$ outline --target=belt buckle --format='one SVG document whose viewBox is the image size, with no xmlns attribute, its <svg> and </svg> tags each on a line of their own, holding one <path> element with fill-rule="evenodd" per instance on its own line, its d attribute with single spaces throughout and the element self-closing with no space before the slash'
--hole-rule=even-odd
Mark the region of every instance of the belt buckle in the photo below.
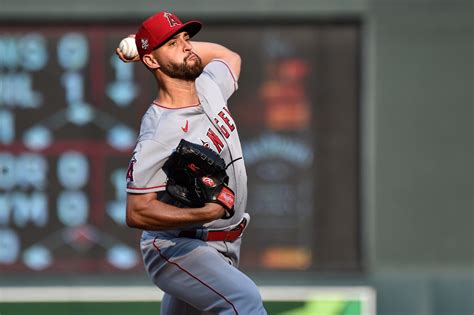
<svg viewBox="0 0 474 315">
<path fill-rule="evenodd" d="M 201 239 L 204 241 L 207 241 L 208 237 L 209 230 L 207 229 L 202 229 Z"/>
<path fill-rule="evenodd" d="M 208 237 L 208 229 L 202 228 L 195 230 L 195 238 L 200 239 L 204 241 L 207 241 Z"/>
</svg>

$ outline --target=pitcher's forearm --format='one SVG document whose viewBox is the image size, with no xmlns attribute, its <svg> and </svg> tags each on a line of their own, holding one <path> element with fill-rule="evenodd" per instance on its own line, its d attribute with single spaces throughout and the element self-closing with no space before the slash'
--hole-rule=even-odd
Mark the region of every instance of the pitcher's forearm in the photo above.
<svg viewBox="0 0 474 315">
<path fill-rule="evenodd" d="M 164 230 L 185 227 L 194 224 L 203 224 L 221 218 L 224 214 L 224 210 L 219 204 L 207 204 L 201 208 L 180 208 L 161 202 L 155 198 L 149 198 L 157 195 L 154 193 L 140 195 L 134 194 L 127 194 L 126 220 L 127 226 L 147 230 Z"/>
</svg>

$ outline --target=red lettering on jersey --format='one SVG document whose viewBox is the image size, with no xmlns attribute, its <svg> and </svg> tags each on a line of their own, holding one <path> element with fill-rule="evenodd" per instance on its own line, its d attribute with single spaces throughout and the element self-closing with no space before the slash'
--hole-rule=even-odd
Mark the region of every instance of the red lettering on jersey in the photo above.
<svg viewBox="0 0 474 315">
<path fill-rule="evenodd" d="M 218 115 L 219 115 L 229 128 L 231 132 L 232 131 L 235 129 L 235 125 L 231 123 L 229 117 L 227 117 L 223 111 L 220 111 Z M 224 108 L 224 109 L 230 116 L 230 113 Z"/>
<path fill-rule="evenodd" d="M 170 27 L 173 27 L 177 25 L 180 25 L 180 23 L 178 22 L 173 14 L 166 12 L 163 13 L 164 17 L 168 20 Z"/>
<path fill-rule="evenodd" d="M 213 143 L 219 154 L 221 152 L 224 146 L 224 145 L 217 135 L 209 128 L 207 134 L 208 137 Z"/>
<path fill-rule="evenodd" d="M 219 120 L 216 118 L 214 118 L 214 120 L 216 125 L 220 130 L 226 139 L 229 138 L 230 134 L 225 127 L 225 126 L 219 124 Z"/>
</svg>

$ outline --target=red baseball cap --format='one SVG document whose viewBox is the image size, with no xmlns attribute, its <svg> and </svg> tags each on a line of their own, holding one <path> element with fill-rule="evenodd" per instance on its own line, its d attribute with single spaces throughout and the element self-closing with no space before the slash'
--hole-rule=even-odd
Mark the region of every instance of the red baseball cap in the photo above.
<svg viewBox="0 0 474 315">
<path fill-rule="evenodd" d="M 202 26 L 202 24 L 198 21 L 190 21 L 186 23 L 182 23 L 174 14 L 167 12 L 159 12 L 143 22 L 135 36 L 135 40 L 140 58 L 149 53 L 163 44 L 173 36 L 178 33 L 184 31 L 188 32 L 189 36 L 191 37 L 198 33 Z"/>
</svg>

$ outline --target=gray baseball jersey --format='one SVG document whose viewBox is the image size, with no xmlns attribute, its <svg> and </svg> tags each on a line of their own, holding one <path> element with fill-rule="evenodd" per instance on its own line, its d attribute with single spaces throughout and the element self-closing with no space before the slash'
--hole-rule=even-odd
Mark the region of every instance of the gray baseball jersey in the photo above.
<svg viewBox="0 0 474 315">
<path fill-rule="evenodd" d="M 235 192 L 235 215 L 229 220 L 220 219 L 198 226 L 183 227 L 183 230 L 196 229 L 221 230 L 229 230 L 240 224 L 244 217 L 249 222 L 249 216 L 245 211 L 247 199 L 247 179 L 237 127 L 227 107 L 227 99 L 237 90 L 237 82 L 229 66 L 222 60 L 214 60 L 209 63 L 196 81 L 196 87 L 201 104 L 191 104 L 187 107 L 174 109 L 153 103 L 142 118 L 140 133 L 127 174 L 127 192 L 132 193 L 158 192 L 158 199 L 164 202 L 180 206 L 178 202 L 171 199 L 165 191 L 167 179 L 162 167 L 181 139 L 206 146 L 219 153 L 230 166 L 227 170 L 229 177 L 229 187 Z M 233 242 L 219 241 L 204 241 L 200 239 L 177 237 L 181 230 L 168 230 L 166 231 L 144 231 L 141 241 L 141 249 L 146 269 L 155 284 L 165 292 L 161 314 L 200 314 L 204 311 L 221 314 L 266 314 L 257 287 L 248 277 L 237 269 L 241 242 L 240 238 Z"/>
<path fill-rule="evenodd" d="M 204 225 L 209 228 L 224 228 L 238 223 L 243 217 L 247 200 L 247 178 L 237 128 L 227 107 L 227 100 L 237 88 L 237 83 L 232 73 L 224 61 L 216 60 L 207 65 L 203 73 L 196 81 L 197 88 L 200 104 L 191 104 L 187 107 L 175 109 L 167 108 L 156 103 L 152 104 L 143 116 L 138 141 L 129 168 L 127 176 L 127 192 L 134 193 L 161 192 L 165 190 L 167 177 L 162 167 L 181 139 L 209 147 L 220 154 L 228 164 L 234 160 L 239 159 L 230 165 L 227 171 L 229 176 L 229 186 L 234 192 L 236 196 L 234 217 L 229 220 L 217 220 Z M 167 198 L 165 194 L 159 194 L 159 199 Z M 174 201 L 164 199 L 168 204 Z"/>
</svg>

